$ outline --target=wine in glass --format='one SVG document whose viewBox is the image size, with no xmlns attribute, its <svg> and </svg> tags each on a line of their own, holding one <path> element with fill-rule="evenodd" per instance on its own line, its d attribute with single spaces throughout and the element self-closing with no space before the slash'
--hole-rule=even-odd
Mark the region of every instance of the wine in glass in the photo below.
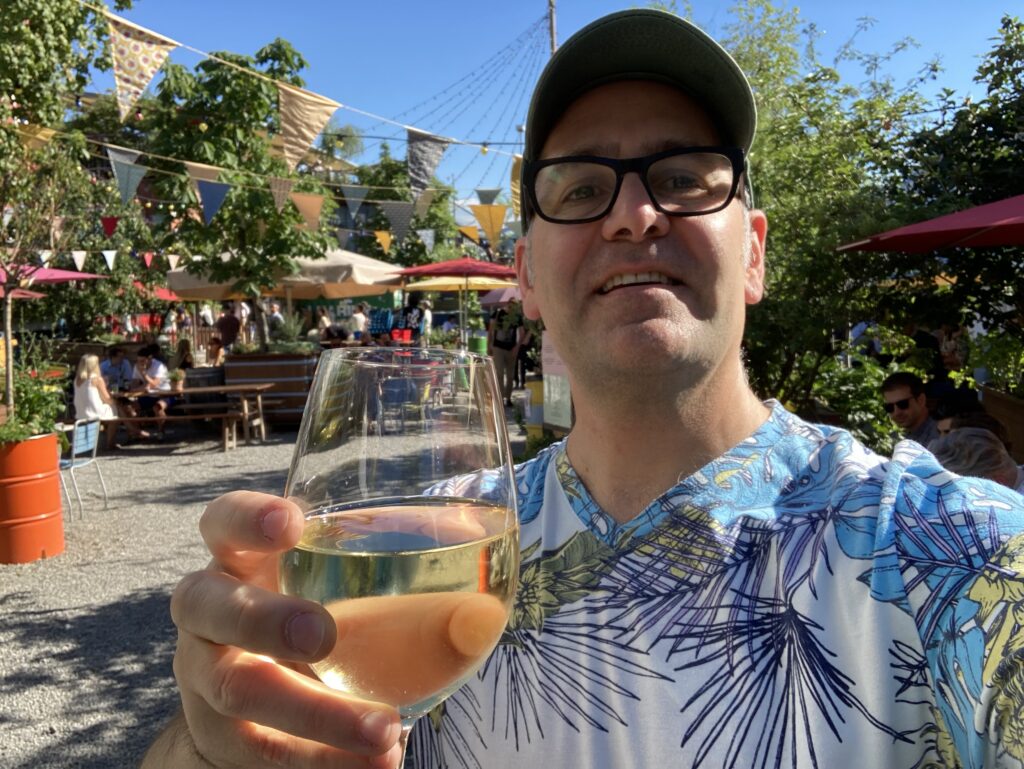
<svg viewBox="0 0 1024 769">
<path fill-rule="evenodd" d="M 403 721 L 402 752 L 414 721 L 448 697 L 476 672 L 499 641 L 508 619 L 518 579 L 519 551 L 514 478 L 500 394 L 489 358 L 464 352 L 381 347 L 329 350 L 321 356 L 301 425 L 285 492 L 305 511 L 305 528 L 299 544 L 280 559 L 281 592 L 319 602 L 335 617 L 338 641 L 328 656 L 311 667 L 327 685 L 362 698 L 388 703 L 398 709 Z"/>
</svg>

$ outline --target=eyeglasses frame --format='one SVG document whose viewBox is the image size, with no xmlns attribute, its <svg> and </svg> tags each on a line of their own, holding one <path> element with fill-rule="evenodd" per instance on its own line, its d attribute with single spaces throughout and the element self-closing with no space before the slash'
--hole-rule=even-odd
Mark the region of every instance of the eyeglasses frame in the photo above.
<svg viewBox="0 0 1024 769">
<path fill-rule="evenodd" d="M 676 148 L 645 156 L 622 159 L 586 155 L 558 157 L 524 162 L 523 178 L 532 211 L 543 220 L 555 224 L 582 224 L 601 220 L 609 214 L 617 201 L 625 174 L 633 172 L 637 173 L 643 186 L 656 210 L 669 216 L 690 217 L 711 214 L 724 210 L 734 199 L 739 186 L 739 181 L 746 168 L 746 153 L 742 148 L 734 146 L 694 146 Z M 658 201 L 649 186 L 647 173 L 651 165 L 667 157 L 697 153 L 722 155 L 728 158 L 732 166 L 733 175 L 730 191 L 723 203 L 716 207 L 700 211 L 678 212 L 665 210 Z M 551 218 L 543 213 L 537 199 L 535 187 L 538 174 L 543 168 L 567 162 L 594 163 L 611 168 L 616 174 L 616 184 L 607 207 L 599 214 L 581 219 L 564 220 Z"/>
</svg>

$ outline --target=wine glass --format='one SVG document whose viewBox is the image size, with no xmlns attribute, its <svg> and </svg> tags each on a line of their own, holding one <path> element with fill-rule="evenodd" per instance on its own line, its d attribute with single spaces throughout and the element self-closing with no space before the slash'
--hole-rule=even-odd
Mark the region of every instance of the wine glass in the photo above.
<svg viewBox="0 0 1024 769">
<path fill-rule="evenodd" d="M 499 641 L 506 625 L 518 581 L 519 551 L 515 485 L 501 396 L 489 358 L 465 352 L 382 347 L 327 350 L 321 355 L 299 431 L 285 492 L 306 513 L 301 542 L 280 559 L 279 583 L 281 592 L 319 602 L 335 617 L 339 637 L 331 653 L 311 667 L 326 685 L 362 698 L 396 706 L 402 718 L 402 755 L 414 722 L 453 693 L 476 672 Z"/>
</svg>

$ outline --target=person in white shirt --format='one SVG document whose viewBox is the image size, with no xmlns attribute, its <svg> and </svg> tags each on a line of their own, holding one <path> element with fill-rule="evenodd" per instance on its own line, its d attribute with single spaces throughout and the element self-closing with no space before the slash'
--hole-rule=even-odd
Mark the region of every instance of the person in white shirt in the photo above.
<svg viewBox="0 0 1024 769">
<path fill-rule="evenodd" d="M 360 338 L 366 331 L 369 320 L 368 317 L 368 305 L 360 301 L 351 317 L 351 330 L 354 335 L 358 334 Z"/>
<path fill-rule="evenodd" d="M 158 434 L 163 435 L 167 410 L 174 404 L 175 398 L 170 395 L 171 387 L 168 369 L 159 356 L 161 351 L 157 345 L 150 345 L 139 350 L 136 361 L 135 378 L 146 390 L 148 394 L 138 397 L 138 406 L 143 413 L 151 413 L 155 418 Z"/>
</svg>

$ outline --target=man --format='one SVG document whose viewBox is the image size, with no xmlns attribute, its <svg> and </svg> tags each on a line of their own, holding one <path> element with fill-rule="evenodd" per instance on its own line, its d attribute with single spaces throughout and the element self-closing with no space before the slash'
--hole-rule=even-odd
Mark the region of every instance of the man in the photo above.
<svg viewBox="0 0 1024 769">
<path fill-rule="evenodd" d="M 517 318 L 503 308 L 498 308 L 493 314 L 488 324 L 487 343 L 487 352 L 493 361 L 498 382 L 506 407 L 512 407 L 511 396 L 514 382 L 519 349 L 518 341 L 520 325 Z"/>
<path fill-rule="evenodd" d="M 351 320 L 352 332 L 356 339 L 360 339 L 367 330 L 369 318 L 369 307 L 365 302 L 361 302 L 356 305 L 355 310 L 352 315 Z"/>
<path fill-rule="evenodd" d="M 885 410 L 892 420 L 901 430 L 904 437 L 925 446 L 940 436 L 936 422 L 932 419 L 928 410 L 924 384 L 918 376 L 909 372 L 895 372 L 884 380 L 881 387 Z"/>
<path fill-rule="evenodd" d="M 125 390 L 134 377 L 132 365 L 124 355 L 124 350 L 116 345 L 108 349 L 107 358 L 102 361 L 100 365 L 101 374 L 110 390 L 114 391 Z"/>
<path fill-rule="evenodd" d="M 230 352 L 234 344 L 238 339 L 241 328 L 241 321 L 231 310 L 230 305 L 225 304 L 222 309 L 222 313 L 215 323 L 215 327 L 221 339 L 223 349 Z"/>
<path fill-rule="evenodd" d="M 277 302 L 273 302 L 271 305 L 271 311 L 268 320 L 269 331 L 272 335 L 277 333 L 284 327 L 285 319 L 281 311 L 281 305 Z"/>
<path fill-rule="evenodd" d="M 163 435 L 166 415 L 169 408 L 174 404 L 175 400 L 171 394 L 171 386 L 167 367 L 160 358 L 160 347 L 152 343 L 140 349 L 137 354 L 135 368 L 133 374 L 133 382 L 140 388 L 145 390 L 146 394 L 138 396 L 137 403 L 126 407 L 127 416 L 138 416 L 140 412 L 144 414 L 152 414 L 155 418 L 156 427 L 159 435 Z M 137 435 L 148 438 L 148 433 L 141 431 Z"/>
<path fill-rule="evenodd" d="M 577 420 L 570 436 L 517 469 L 523 567 L 509 630 L 478 675 L 414 728 L 411 744 L 417 767 L 809 767 L 899 769 L 929 765 L 1021 765 L 1016 712 L 1021 706 L 1010 600 L 1024 588 L 1009 540 L 1024 528 L 1021 498 L 984 480 L 958 486 L 917 444 L 902 444 L 891 462 L 874 456 L 841 430 L 807 424 L 749 391 L 740 358 L 745 309 L 763 292 L 766 216 L 748 207 L 744 157 L 753 139 L 755 116 L 751 91 L 735 62 L 705 34 L 670 13 L 634 9 L 599 19 L 564 43 L 540 77 L 526 122 L 523 183 L 525 236 L 515 248 L 525 316 L 543 320 L 568 368 Z M 149 752 L 144 766 L 390 766 L 398 760 L 399 721 L 393 709 L 341 696 L 291 668 L 326 655 L 340 630 L 320 606 L 274 593 L 277 557 L 302 534 L 302 513 L 285 499 L 238 491 L 210 503 L 200 527 L 214 558 L 208 570 L 187 576 L 171 598 L 179 639 L 175 663 L 184 709 Z"/>
</svg>

